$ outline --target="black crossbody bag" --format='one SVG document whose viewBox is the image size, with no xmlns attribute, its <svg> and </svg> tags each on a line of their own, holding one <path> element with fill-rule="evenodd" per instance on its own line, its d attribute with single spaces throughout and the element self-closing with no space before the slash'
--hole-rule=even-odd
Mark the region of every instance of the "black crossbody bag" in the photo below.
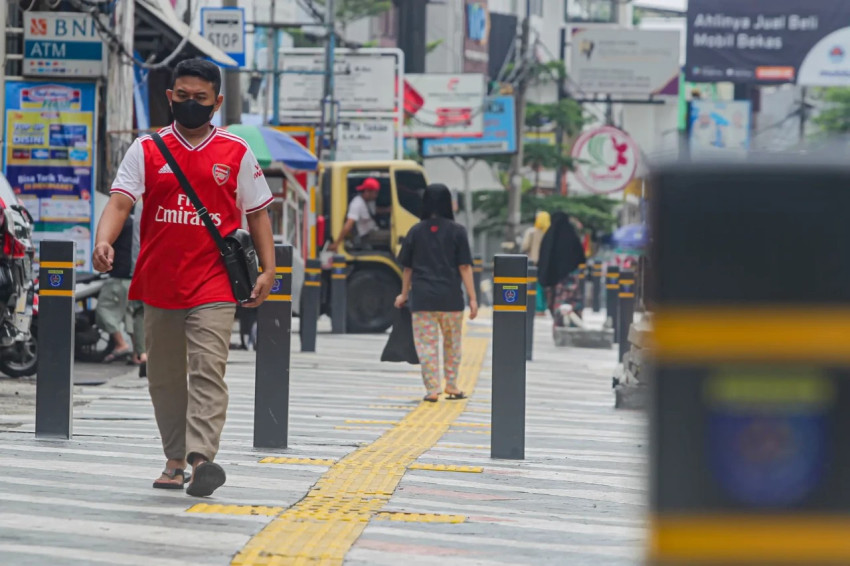
<svg viewBox="0 0 850 566">
<path fill-rule="evenodd" d="M 185 192 L 200 218 L 215 242 L 222 256 L 230 280 L 232 291 L 238 302 L 244 302 L 249 301 L 259 273 L 259 268 L 257 254 L 251 236 L 246 230 L 238 229 L 223 237 L 211 218 L 207 209 L 201 201 L 159 134 L 153 133 L 152 138 Z"/>
</svg>

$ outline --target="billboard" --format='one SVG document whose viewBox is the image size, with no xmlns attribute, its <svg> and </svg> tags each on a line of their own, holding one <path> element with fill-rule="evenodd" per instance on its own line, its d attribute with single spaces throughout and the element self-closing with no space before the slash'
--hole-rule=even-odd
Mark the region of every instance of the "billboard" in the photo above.
<svg viewBox="0 0 850 566">
<path fill-rule="evenodd" d="M 95 21 L 89 14 L 77 12 L 36 12 L 24 11 L 24 51 L 23 74 L 28 76 L 77 78 L 92 77 L 100 77 L 104 74 L 106 51 Z"/>
<path fill-rule="evenodd" d="M 624 132 L 611 126 L 603 126 L 583 133 L 576 142 L 573 148 L 572 155 L 576 163 L 575 176 L 583 186 L 593 193 L 600 194 L 614 193 L 625 189 L 634 178 L 637 171 L 639 155 L 639 148 L 632 138 Z"/>
<path fill-rule="evenodd" d="M 33 237 L 36 242 L 46 239 L 63 239 L 76 241 L 76 264 L 78 269 L 90 271 L 95 157 L 96 91 L 94 83 L 28 82 L 8 81 L 6 85 L 6 150 L 3 156 L 5 176 L 36 222 Z"/>
<path fill-rule="evenodd" d="M 688 8 L 688 25 L 686 79 L 695 82 L 715 82 L 722 81 L 763 84 L 780 83 L 796 83 L 809 86 L 850 86 L 850 59 L 847 52 L 850 47 L 850 3 L 845 0 L 819 0 L 815 2 L 801 2 L 797 0 L 772 0 L 768 2 L 742 2 L 738 0 L 690 0 Z"/>
<path fill-rule="evenodd" d="M 678 76 L 680 72 L 680 35 L 678 31 L 662 31 L 597 28 L 589 29 L 575 28 L 572 34 L 572 46 L 570 60 L 570 77 L 577 91 L 581 93 L 644 96 L 663 94 L 677 95 L 678 91 Z"/>
<path fill-rule="evenodd" d="M 484 129 L 484 117 L 486 86 L 484 76 L 480 74 L 412 74 L 406 76 L 407 85 L 416 98 L 422 101 L 421 105 L 408 110 L 405 122 L 405 136 L 424 138 L 453 137 L 482 137 Z"/>
<path fill-rule="evenodd" d="M 487 0 L 465 0 L 464 9 L 465 30 L 464 35 L 464 54 L 463 71 L 467 73 L 487 73 L 489 60 L 490 15 Z"/>
<path fill-rule="evenodd" d="M 751 118 L 751 101 L 723 101 L 695 100 L 691 102 L 689 119 L 690 131 L 690 152 L 692 156 L 743 155 L 748 151 L 750 144 Z"/>
<path fill-rule="evenodd" d="M 423 141 L 423 157 L 464 156 L 471 156 L 505 154 L 511 154 L 516 152 L 516 126 L 515 103 L 513 96 L 497 96 L 487 98 L 484 114 L 484 131 L 482 137 L 427 139 Z"/>
</svg>

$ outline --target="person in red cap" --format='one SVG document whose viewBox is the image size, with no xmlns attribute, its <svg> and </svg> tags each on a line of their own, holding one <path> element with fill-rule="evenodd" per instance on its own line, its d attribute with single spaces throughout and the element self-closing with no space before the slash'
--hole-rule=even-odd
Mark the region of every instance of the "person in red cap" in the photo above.
<svg viewBox="0 0 850 566">
<path fill-rule="evenodd" d="M 359 193 L 350 202 L 345 224 L 339 236 L 328 248 L 332 251 L 337 251 L 341 242 L 347 239 L 354 229 L 356 229 L 355 242 L 360 245 L 365 245 L 381 243 L 385 245 L 388 243 L 378 240 L 388 240 L 386 231 L 380 230 L 376 221 L 377 206 L 376 202 L 380 191 L 380 183 L 375 177 L 368 177 L 356 189 Z"/>
</svg>

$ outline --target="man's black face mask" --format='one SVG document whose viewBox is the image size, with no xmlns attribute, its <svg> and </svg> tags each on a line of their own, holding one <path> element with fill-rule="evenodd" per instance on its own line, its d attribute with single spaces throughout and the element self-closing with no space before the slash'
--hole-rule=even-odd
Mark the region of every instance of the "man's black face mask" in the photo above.
<svg viewBox="0 0 850 566">
<path fill-rule="evenodd" d="M 202 126 L 211 120 L 214 109 L 214 105 L 203 105 L 194 100 L 190 99 L 182 102 L 172 101 L 172 111 L 177 122 L 181 125 L 188 129 L 196 129 Z"/>
</svg>

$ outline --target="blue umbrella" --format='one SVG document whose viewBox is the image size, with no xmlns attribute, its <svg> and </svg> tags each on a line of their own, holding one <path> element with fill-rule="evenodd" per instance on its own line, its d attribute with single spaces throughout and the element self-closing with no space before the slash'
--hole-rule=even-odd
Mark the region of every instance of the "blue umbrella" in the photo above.
<svg viewBox="0 0 850 566">
<path fill-rule="evenodd" d="M 227 126 L 227 130 L 247 141 L 262 168 L 268 167 L 272 162 L 280 162 L 292 169 L 311 171 L 316 170 L 318 166 L 318 158 L 285 132 L 269 127 L 251 125 L 236 124 Z"/>
<path fill-rule="evenodd" d="M 631 224 L 620 228 L 615 231 L 612 238 L 614 243 L 619 247 L 623 248 L 640 249 L 646 247 L 648 235 L 645 224 Z"/>
</svg>

